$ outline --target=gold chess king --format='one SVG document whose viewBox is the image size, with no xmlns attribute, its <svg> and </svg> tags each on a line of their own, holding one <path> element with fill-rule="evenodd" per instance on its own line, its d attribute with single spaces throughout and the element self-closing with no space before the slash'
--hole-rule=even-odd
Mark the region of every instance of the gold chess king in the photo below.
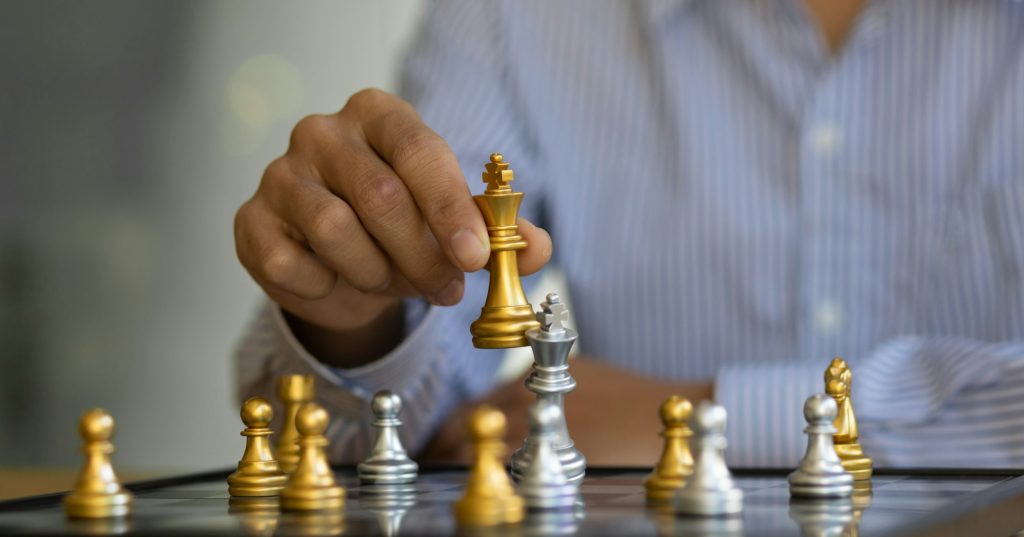
<svg viewBox="0 0 1024 537">
<path fill-rule="evenodd" d="M 495 349 L 527 346 L 525 331 L 540 327 L 532 307 L 527 300 L 521 284 L 517 261 L 517 251 L 526 247 L 527 243 L 518 232 L 517 219 L 518 211 L 523 198 L 523 192 L 513 192 L 510 185 L 513 180 L 513 172 L 500 153 L 493 153 L 482 179 L 488 185 L 483 195 L 474 196 L 474 200 L 480 209 L 487 226 L 491 248 L 489 264 L 490 280 L 487 296 L 480 316 L 470 327 L 474 347 Z"/>
</svg>

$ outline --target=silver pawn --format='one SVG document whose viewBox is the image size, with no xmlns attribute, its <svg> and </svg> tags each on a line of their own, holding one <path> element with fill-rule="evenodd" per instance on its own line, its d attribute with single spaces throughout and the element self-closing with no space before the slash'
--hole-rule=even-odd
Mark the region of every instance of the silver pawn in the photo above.
<svg viewBox="0 0 1024 537">
<path fill-rule="evenodd" d="M 577 500 L 577 487 L 568 483 L 559 458 L 552 444 L 557 438 L 556 426 L 563 417 L 561 409 L 543 400 L 538 400 L 528 411 L 530 436 L 534 440 L 529 446 L 531 453 L 529 458 L 530 464 L 519 481 L 519 491 L 529 509 L 536 510 L 561 509 L 571 509 Z"/>
<path fill-rule="evenodd" d="M 833 424 L 838 411 L 835 401 L 831 396 L 819 393 L 811 396 L 806 400 L 803 410 L 808 426 L 803 430 L 807 436 L 807 450 L 797 469 L 790 474 L 788 479 L 791 496 L 807 498 L 840 498 L 852 496 L 853 491 L 854 477 L 844 469 L 833 445 L 833 434 L 837 431 Z"/>
<path fill-rule="evenodd" d="M 361 490 L 361 503 L 369 511 L 377 515 L 380 534 L 385 537 L 400 535 L 403 518 L 408 510 L 416 505 L 416 497 L 414 492 L 406 491 L 399 489 L 395 492 L 394 487 L 379 486 L 369 490 Z"/>
<path fill-rule="evenodd" d="M 795 498 L 790 501 L 789 512 L 789 518 L 799 525 L 802 537 L 840 537 L 852 535 L 856 535 L 857 523 L 855 518 L 852 500 L 847 498 L 805 499 Z"/>
<path fill-rule="evenodd" d="M 366 485 L 394 485 L 415 483 L 419 466 L 409 458 L 400 441 L 397 429 L 402 424 L 398 417 L 402 405 L 401 398 L 396 394 L 388 390 L 381 390 L 373 396 L 371 407 L 375 418 L 372 424 L 377 430 L 376 442 L 370 455 L 365 461 L 359 464 L 357 469 L 360 483 Z"/>
<path fill-rule="evenodd" d="M 570 350 L 577 338 L 576 332 L 563 326 L 568 319 L 568 310 L 557 293 L 547 293 L 546 300 L 541 305 L 541 310 L 535 314 L 542 327 L 528 330 L 525 334 L 531 346 L 534 356 L 533 372 L 525 381 L 526 387 L 537 395 L 538 400 L 555 405 L 563 412 L 555 427 L 556 439 L 553 445 L 558 455 L 567 479 L 571 484 L 578 485 L 583 479 L 586 468 L 586 459 L 575 447 L 568 430 L 564 415 L 564 396 L 576 388 L 576 382 L 568 372 L 568 358 Z M 528 435 L 523 446 L 511 456 L 511 474 L 518 482 L 529 467 L 533 440 Z"/>
<path fill-rule="evenodd" d="M 703 400 L 697 407 L 691 419 L 691 424 L 694 434 L 691 440 L 695 457 L 694 471 L 677 494 L 674 500 L 676 513 L 684 515 L 711 516 L 723 516 L 739 514 L 743 508 L 743 493 L 734 483 L 724 460 L 724 450 L 726 446 L 725 432 L 727 415 L 725 407 Z"/>
</svg>

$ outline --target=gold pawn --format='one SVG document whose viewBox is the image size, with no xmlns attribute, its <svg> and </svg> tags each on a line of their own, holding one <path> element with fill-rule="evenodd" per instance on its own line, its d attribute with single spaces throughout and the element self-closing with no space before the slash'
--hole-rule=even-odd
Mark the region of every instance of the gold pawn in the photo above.
<svg viewBox="0 0 1024 537">
<path fill-rule="evenodd" d="M 228 513 L 237 519 L 246 536 L 270 537 L 277 533 L 278 523 L 280 515 L 278 496 L 270 497 L 233 497 L 229 499 Z"/>
<path fill-rule="evenodd" d="M 252 397 L 244 402 L 241 411 L 241 418 L 246 428 L 240 434 L 246 437 L 246 447 L 235 472 L 227 478 L 230 496 L 241 497 L 258 497 L 278 495 L 288 479 L 272 455 L 269 437 L 272 433 L 269 425 L 273 417 L 273 410 L 269 402 L 259 397 Z"/>
<path fill-rule="evenodd" d="M 509 477 L 501 461 L 507 448 L 503 440 L 506 427 L 506 419 L 503 413 L 492 407 L 483 404 L 473 412 L 468 423 L 468 431 L 474 444 L 474 459 L 470 468 L 464 495 L 454 505 L 455 518 L 459 524 L 470 526 L 492 526 L 518 523 L 524 518 L 524 500 L 515 493 Z"/>
<path fill-rule="evenodd" d="M 510 185 L 514 177 L 513 172 L 500 153 L 493 153 L 485 167 L 487 171 L 481 175 L 487 187 L 483 195 L 474 196 L 474 200 L 480 209 L 488 229 L 491 251 L 489 266 L 490 279 L 488 293 L 479 318 L 470 325 L 474 347 L 490 349 L 520 347 L 529 345 L 524 333 L 529 329 L 540 327 L 532 308 L 525 296 L 519 274 L 516 251 L 527 247 L 527 243 L 518 232 L 517 215 L 523 196 L 523 192 L 513 192 Z"/>
<path fill-rule="evenodd" d="M 694 434 L 688 426 L 688 421 L 692 411 L 692 404 L 685 398 L 673 395 L 660 406 L 659 413 L 664 428 L 661 435 L 664 439 L 664 447 L 658 463 L 644 481 L 647 500 L 653 503 L 661 503 L 669 501 L 677 490 L 683 486 L 686 477 L 692 474 L 694 463 L 687 440 Z"/>
<path fill-rule="evenodd" d="M 329 442 L 324 434 L 329 423 L 329 417 L 325 409 L 315 402 L 310 402 L 303 405 L 298 411 L 296 417 L 296 426 L 300 436 L 299 440 L 300 454 L 298 465 L 280 494 L 282 509 L 288 511 L 318 511 L 340 509 L 344 506 L 345 490 L 336 483 L 334 475 L 327 461 L 325 449 Z"/>
<path fill-rule="evenodd" d="M 65 514 L 70 518 L 103 518 L 127 516 L 131 511 L 133 496 L 122 488 L 111 465 L 110 456 L 115 449 L 110 440 L 114 434 L 115 424 L 111 415 L 102 409 L 94 409 L 82 415 L 79 425 L 79 432 L 84 441 L 82 451 L 86 457 L 86 461 L 73 488 L 64 501 Z"/>
<path fill-rule="evenodd" d="M 852 373 L 847 364 L 842 358 L 836 357 L 831 362 L 824 375 L 826 388 L 826 392 L 836 400 L 838 408 L 838 414 L 834 424 L 837 431 L 833 436 L 835 449 L 844 468 L 858 481 L 869 480 L 872 474 L 872 460 L 865 455 L 862 448 L 858 442 L 859 436 L 855 415 L 851 398 L 852 378 Z"/>
<path fill-rule="evenodd" d="M 278 379 L 277 394 L 284 407 L 283 421 L 277 445 L 277 458 L 283 471 L 287 473 L 294 471 L 299 459 L 298 432 L 296 428 L 296 414 L 299 407 L 313 399 L 314 391 L 313 376 L 307 375 L 290 374 Z"/>
</svg>

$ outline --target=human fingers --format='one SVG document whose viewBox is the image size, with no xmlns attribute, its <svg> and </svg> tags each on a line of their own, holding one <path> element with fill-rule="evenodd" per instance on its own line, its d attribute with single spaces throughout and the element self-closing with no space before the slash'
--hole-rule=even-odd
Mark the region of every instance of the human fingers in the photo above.
<svg viewBox="0 0 1024 537">
<path fill-rule="evenodd" d="M 519 251 L 517 256 L 519 272 L 523 275 L 529 275 L 535 273 L 545 266 L 552 256 L 552 240 L 548 232 L 525 219 L 521 218 L 517 222 L 520 235 L 527 241 L 527 247 Z"/>
<path fill-rule="evenodd" d="M 406 278 L 418 293 L 434 304 L 453 305 L 461 299 L 464 284 L 462 271 L 452 264 L 445 255 L 404 183 L 367 143 L 357 124 L 359 120 L 350 110 L 352 100 L 340 113 L 331 116 L 315 115 L 300 121 L 293 132 L 289 153 L 302 162 L 309 163 L 311 173 L 321 180 L 330 191 L 344 200 L 354 211 L 363 227 L 389 259 L 394 268 Z"/>
<path fill-rule="evenodd" d="M 363 135 L 369 144 L 403 181 L 442 249 L 453 264 L 464 271 L 474 271 L 483 267 L 489 257 L 489 240 L 483 219 L 473 200 L 454 153 L 443 139 L 425 124 L 411 105 L 394 96 L 378 90 L 366 90 L 355 95 L 350 102 L 353 113 L 359 117 Z"/>
<path fill-rule="evenodd" d="M 381 292 L 388 288 L 391 278 L 391 272 L 388 259 L 366 231 L 355 212 L 346 202 L 338 197 L 321 184 L 314 181 L 295 178 L 282 202 L 282 218 L 300 231 L 311 249 L 324 264 L 335 271 L 351 286 L 366 293 Z"/>
<path fill-rule="evenodd" d="M 337 274 L 325 266 L 309 251 L 285 231 L 286 225 L 260 203 L 251 200 L 242 205 L 236 214 L 234 228 L 236 251 L 239 260 L 257 283 L 263 287 L 286 292 L 307 300 L 319 299 L 328 295 L 335 286 Z"/>
</svg>

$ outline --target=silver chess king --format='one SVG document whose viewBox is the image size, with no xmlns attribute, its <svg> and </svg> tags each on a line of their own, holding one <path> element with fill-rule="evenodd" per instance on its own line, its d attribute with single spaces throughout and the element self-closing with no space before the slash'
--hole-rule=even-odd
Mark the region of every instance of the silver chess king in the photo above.
<svg viewBox="0 0 1024 537">
<path fill-rule="evenodd" d="M 537 395 L 539 401 L 557 406 L 562 412 L 556 425 L 557 439 L 553 444 L 569 483 L 575 485 L 582 481 L 586 468 L 586 459 L 575 447 L 569 433 L 564 414 L 564 396 L 576 387 L 576 381 L 568 374 L 568 359 L 570 350 L 577 338 L 576 332 L 563 326 L 568 318 L 568 310 L 557 293 L 548 293 L 536 315 L 541 327 L 527 330 L 525 334 L 534 354 L 533 371 L 525 382 L 526 387 Z M 516 451 L 511 457 L 511 474 L 518 481 L 523 477 L 530 466 L 530 458 L 533 452 L 532 445 L 536 440 L 531 435 L 526 438 L 525 445 Z"/>
</svg>

